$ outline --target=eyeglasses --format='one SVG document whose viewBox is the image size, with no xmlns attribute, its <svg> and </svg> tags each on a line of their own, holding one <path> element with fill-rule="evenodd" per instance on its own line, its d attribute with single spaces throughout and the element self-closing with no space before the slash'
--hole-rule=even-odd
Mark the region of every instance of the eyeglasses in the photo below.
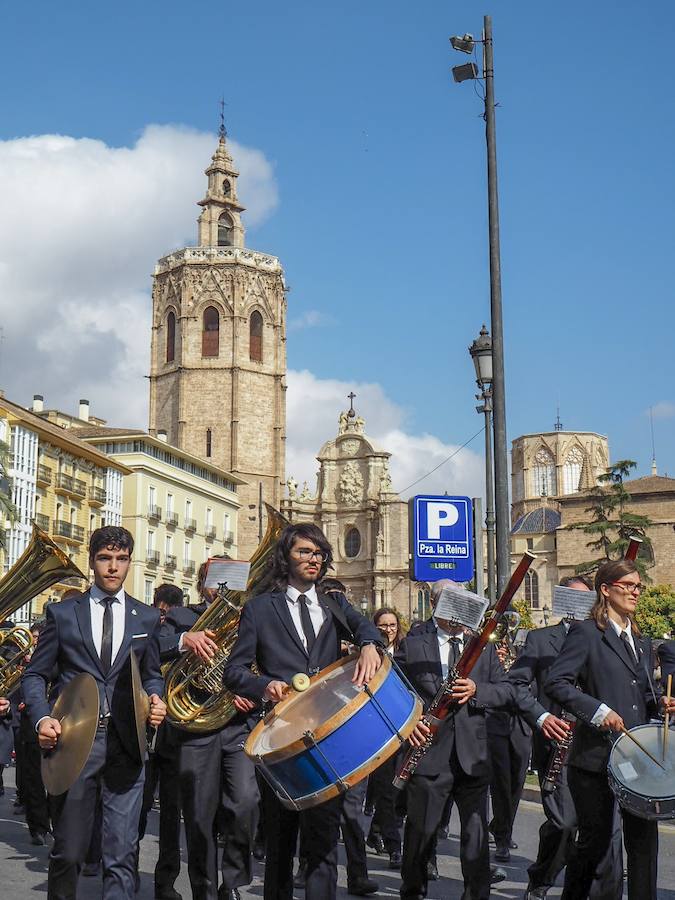
<svg viewBox="0 0 675 900">
<path fill-rule="evenodd" d="M 304 548 L 299 549 L 292 552 L 302 561 L 308 561 L 311 559 L 316 559 L 324 562 L 328 560 L 328 555 L 322 551 L 314 551 Z"/>
<path fill-rule="evenodd" d="M 633 593 L 640 593 L 644 590 L 644 586 L 640 583 L 624 582 L 618 581 L 620 582 L 610 582 L 611 585 L 623 588 L 626 592 Z"/>
<path fill-rule="evenodd" d="M 397 623 L 383 624 L 385 623 L 378 623 L 377 627 L 382 630 L 387 628 L 387 630 L 392 629 L 396 630 L 398 627 Z"/>
</svg>

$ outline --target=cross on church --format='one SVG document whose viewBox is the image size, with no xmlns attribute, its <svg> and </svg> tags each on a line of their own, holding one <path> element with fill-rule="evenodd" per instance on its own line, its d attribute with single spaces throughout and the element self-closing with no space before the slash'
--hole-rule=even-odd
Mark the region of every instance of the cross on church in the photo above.
<svg viewBox="0 0 675 900">
<path fill-rule="evenodd" d="M 221 97 L 220 104 L 220 119 L 219 136 L 221 140 L 225 140 L 227 133 L 225 126 L 225 122 L 224 115 L 225 104 L 224 97 Z"/>
<path fill-rule="evenodd" d="M 350 400 L 350 408 L 347 415 L 351 418 L 355 418 L 355 411 L 353 407 L 353 400 L 357 395 L 352 391 L 347 395 Z"/>
</svg>

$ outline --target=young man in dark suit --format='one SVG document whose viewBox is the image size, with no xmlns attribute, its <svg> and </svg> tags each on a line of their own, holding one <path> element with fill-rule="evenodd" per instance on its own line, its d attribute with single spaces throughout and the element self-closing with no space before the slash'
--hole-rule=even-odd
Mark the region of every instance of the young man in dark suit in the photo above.
<svg viewBox="0 0 675 900">
<path fill-rule="evenodd" d="M 438 730 L 433 743 L 419 763 L 407 786 L 407 817 L 404 834 L 401 900 L 422 900 L 427 894 L 427 864 L 446 803 L 451 799 L 457 806 L 461 820 L 460 857 L 465 887 L 463 897 L 467 900 L 486 900 L 490 894 L 491 875 L 487 831 L 487 800 L 490 772 L 485 715 L 486 707 L 510 706 L 515 692 L 507 682 L 493 645 L 489 644 L 484 650 L 472 672 L 472 678 L 458 679 L 452 689 L 457 703 L 457 712 L 445 720 Z M 435 616 L 433 626 L 403 639 L 395 657 L 427 708 L 436 695 L 444 678 L 464 651 L 465 630 Z M 420 722 L 409 739 L 414 747 L 426 742 L 430 730 Z"/>
<path fill-rule="evenodd" d="M 42 750 L 54 749 L 62 732 L 60 722 L 51 717 L 51 702 L 77 674 L 88 673 L 96 680 L 100 701 L 100 717 L 92 750 L 77 780 L 66 793 L 53 799 L 54 844 L 49 857 L 48 900 L 75 900 L 78 874 L 87 853 L 94 822 L 97 794 L 100 789 L 103 821 L 103 900 L 133 900 L 135 891 L 135 859 L 144 770 L 135 727 L 129 658 L 132 651 L 137 656 L 143 687 L 150 696 L 149 725 L 159 726 L 167 710 L 161 698 L 163 683 L 159 667 L 159 613 L 125 593 L 123 586 L 130 565 L 134 537 L 123 527 L 107 526 L 92 532 L 89 559 L 95 581 L 81 597 L 46 606 L 46 624 L 22 682 L 25 701 Z M 46 692 L 51 680 L 50 699 Z"/>
<path fill-rule="evenodd" d="M 354 677 L 356 684 L 365 685 L 382 664 L 377 648 L 383 645 L 379 631 L 350 605 L 343 595 L 323 595 L 315 586 L 332 564 L 332 549 L 321 530 L 314 524 L 289 525 L 281 535 L 275 549 L 272 572 L 274 589 L 251 599 L 244 605 L 237 638 L 224 673 L 224 682 L 235 693 L 256 701 L 264 700 L 275 703 L 281 700 L 294 674 L 303 672 L 312 676 L 341 657 L 341 638 L 359 646 L 361 650 Z M 300 826 L 307 859 L 305 900 L 335 900 L 337 878 L 337 847 L 342 799 L 338 797 L 299 814 L 283 808 L 271 790 L 264 791 L 266 834 L 265 900 L 290 900 L 293 895 L 293 860 Z M 255 661 L 259 675 L 250 670 Z"/>
</svg>

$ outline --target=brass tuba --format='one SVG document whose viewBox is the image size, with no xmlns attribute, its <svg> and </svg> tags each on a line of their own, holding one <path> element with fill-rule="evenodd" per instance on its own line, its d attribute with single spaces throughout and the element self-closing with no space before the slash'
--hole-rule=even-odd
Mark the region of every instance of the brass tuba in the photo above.
<svg viewBox="0 0 675 900">
<path fill-rule="evenodd" d="M 4 621 L 23 605 L 43 591 L 64 578 L 72 577 L 87 578 L 43 530 L 34 524 L 30 542 L 20 557 L 0 581 L 0 622 Z M 16 688 L 24 667 L 24 658 L 33 643 L 30 631 L 18 626 L 0 635 L 0 697 L 6 697 Z"/>
<path fill-rule="evenodd" d="M 208 732 L 222 727 L 236 713 L 232 693 L 222 686 L 222 674 L 238 632 L 238 624 L 244 602 L 255 593 L 261 592 L 267 571 L 269 557 L 281 533 L 288 523 L 284 516 L 266 503 L 268 520 L 266 533 L 251 558 L 251 566 L 246 591 L 221 590 L 208 608 L 193 625 L 192 631 L 212 630 L 215 634 L 214 640 L 219 649 L 209 664 L 191 652 L 186 653 L 171 665 L 165 677 L 165 694 L 169 721 L 182 729 L 194 732 Z"/>
</svg>

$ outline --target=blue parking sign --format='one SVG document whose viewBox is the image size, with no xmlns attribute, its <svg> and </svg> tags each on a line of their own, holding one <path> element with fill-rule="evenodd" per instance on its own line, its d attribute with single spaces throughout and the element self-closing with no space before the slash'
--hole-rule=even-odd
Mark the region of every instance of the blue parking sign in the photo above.
<svg viewBox="0 0 675 900">
<path fill-rule="evenodd" d="M 411 576 L 414 580 L 431 582 L 446 578 L 459 582 L 470 581 L 474 576 L 474 554 L 472 528 L 472 503 L 469 497 L 417 495 L 409 500 Z"/>
</svg>

